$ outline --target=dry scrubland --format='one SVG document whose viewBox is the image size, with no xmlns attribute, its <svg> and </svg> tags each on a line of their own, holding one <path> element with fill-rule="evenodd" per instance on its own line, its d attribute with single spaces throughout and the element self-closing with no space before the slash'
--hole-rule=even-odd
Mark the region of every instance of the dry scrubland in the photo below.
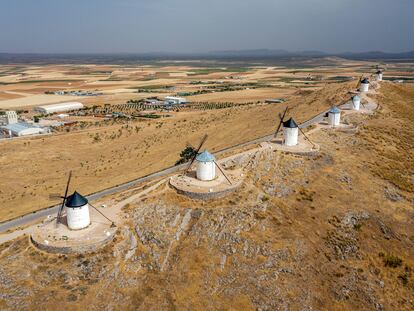
<svg viewBox="0 0 414 311">
<path fill-rule="evenodd" d="M 125 211 L 129 216 L 126 227 L 121 228 L 115 241 L 99 252 L 89 255 L 55 256 L 36 251 L 24 237 L 0 246 L 0 309 L 30 309 L 83 308 L 87 305 L 97 309 L 140 310 L 408 310 L 414 310 L 414 232 L 413 146 L 414 86 L 383 83 L 376 99 L 381 107 L 373 117 L 356 114 L 347 116 L 347 121 L 360 125 L 361 132 L 353 134 L 323 130 L 312 134 L 312 139 L 321 146 L 321 153 L 313 157 L 303 157 L 268 151 L 240 165 L 248 165 L 249 172 L 241 190 L 222 199 L 206 202 L 192 201 L 166 188 L 140 202 L 129 205 Z M 230 141 L 253 131 L 262 134 L 272 129 L 276 106 L 252 107 L 247 112 L 229 110 L 220 116 L 207 114 L 199 117 L 217 119 L 206 131 L 219 135 L 210 141 L 210 147 L 219 147 L 229 118 L 243 122 L 225 133 Z M 342 94 L 336 87 L 345 90 L 349 85 L 339 85 L 323 93 L 317 92 L 296 103 L 295 114 L 305 117 L 304 108 L 326 107 L 326 97 Z M 60 153 L 60 159 L 71 160 L 67 151 Z M 84 143 L 98 150 L 99 145 L 91 144 L 86 137 Z M 254 111 L 257 123 L 247 123 L 251 118 Z M 195 123 L 191 138 L 198 137 Z M 45 142 L 30 141 L 37 148 Z M 166 164 L 171 160 L 163 158 Z"/>
<path fill-rule="evenodd" d="M 244 103 L 255 102 L 259 101 L 263 102 L 268 99 L 277 98 L 284 98 L 290 95 L 296 91 L 293 89 L 287 89 L 265 88 L 261 88 L 257 89 L 245 90 L 240 91 L 222 92 L 213 93 L 191 96 L 188 97 L 189 100 L 193 102 L 225 102 Z"/>
<path fill-rule="evenodd" d="M 274 130 L 277 120 L 277 113 L 284 109 L 284 105 L 265 106 L 261 105 L 248 106 L 221 110 L 171 113 L 171 118 L 158 120 L 122 122 L 113 124 L 89 125 L 84 130 L 45 137 L 1 142 L 0 164 L 2 168 L 0 175 L 0 222 L 56 203 L 48 200 L 48 194 L 63 191 L 68 170 L 74 170 L 74 184 L 80 192 L 87 194 L 122 183 L 174 164 L 186 142 L 197 143 L 204 133 L 211 134 L 207 146 L 216 150 L 267 134 Z M 182 92 L 202 90 L 211 85 L 211 80 L 216 81 L 218 85 L 235 86 L 248 89 L 189 96 L 190 101 L 252 103 L 274 97 L 284 97 L 288 99 L 288 105 L 293 108 L 292 113 L 301 122 L 333 103 L 337 103 L 352 84 L 332 84 L 323 92 L 311 93 L 327 83 L 336 75 L 358 75 L 357 70 L 364 66 L 373 65 L 365 62 L 350 62 L 340 59 L 329 59 L 324 63 L 312 62 L 312 69 L 299 68 L 258 66 L 245 68 L 229 67 L 202 67 L 157 64 L 151 65 L 7 65 L 0 67 L 0 109 L 25 109 L 48 102 L 81 101 L 88 106 L 124 103 L 130 99 L 139 99 L 151 96 L 164 96 Z M 84 97 L 45 95 L 44 92 L 54 90 L 86 90 L 103 92 L 104 96 Z M 325 81 L 303 82 L 313 71 Z M 139 88 L 158 91 L 136 93 Z M 168 90 L 167 86 L 175 86 L 175 90 Z"/>
<path fill-rule="evenodd" d="M 276 128 L 278 120 L 277 113 L 284 110 L 285 104 L 279 105 L 256 105 L 201 112 L 184 112 L 159 121 L 139 121 L 76 132 L 36 138 L 1 142 L 0 164 L 2 168 L 0 175 L 0 220 L 12 218 L 55 203 L 48 200 L 48 193 L 59 193 L 63 191 L 69 169 L 74 171 L 73 185 L 82 193 L 90 193 L 122 183 L 172 165 L 178 160 L 179 154 L 188 142 L 196 145 L 206 132 L 210 137 L 205 146 L 211 150 L 217 150 L 272 133 Z M 299 123 L 328 108 L 331 104 L 340 102 L 348 96 L 347 92 L 355 83 L 331 84 L 324 89 L 304 96 L 299 92 L 297 96 L 292 96 L 288 104 L 292 109 L 290 113 Z"/>
</svg>

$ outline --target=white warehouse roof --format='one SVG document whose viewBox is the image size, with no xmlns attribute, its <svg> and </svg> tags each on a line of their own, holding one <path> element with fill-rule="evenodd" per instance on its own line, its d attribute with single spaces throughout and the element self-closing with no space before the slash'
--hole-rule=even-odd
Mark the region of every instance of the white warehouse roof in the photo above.
<svg viewBox="0 0 414 311">
<path fill-rule="evenodd" d="M 164 100 L 169 101 L 173 101 L 179 103 L 185 103 L 188 101 L 185 98 L 181 97 L 168 96 L 164 98 L 166 99 Z"/>
<path fill-rule="evenodd" d="M 40 134 L 45 132 L 45 130 L 39 127 L 36 127 L 26 123 L 14 123 L 16 124 L 11 124 L 4 126 L 0 127 L 2 128 L 4 132 L 11 132 L 13 136 L 23 136 Z"/>
<path fill-rule="evenodd" d="M 38 106 L 34 108 L 34 110 L 39 112 L 48 114 L 53 113 L 70 111 L 75 110 L 79 110 L 84 108 L 83 104 L 79 102 L 65 102 L 67 103 L 63 103 L 55 104 Z"/>
</svg>

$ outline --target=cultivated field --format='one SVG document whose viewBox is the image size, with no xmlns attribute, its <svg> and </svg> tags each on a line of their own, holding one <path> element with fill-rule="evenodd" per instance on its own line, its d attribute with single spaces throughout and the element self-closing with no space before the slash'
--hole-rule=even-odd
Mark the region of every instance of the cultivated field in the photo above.
<svg viewBox="0 0 414 311">
<path fill-rule="evenodd" d="M 205 202 L 188 199 L 165 185 L 126 205 L 122 215 L 124 222 L 115 240 L 105 248 L 91 254 L 75 255 L 53 255 L 37 251 L 25 237 L 0 245 L 0 308 L 39 309 L 74 308 L 91 304 L 97 309 L 176 310 L 408 310 L 414 310 L 414 288 L 413 179 L 414 173 L 413 150 L 414 85 L 382 82 L 380 88 L 369 96 L 380 106 L 373 116 L 357 113 L 346 116 L 343 120 L 359 127 L 358 133 L 347 133 L 330 129 L 315 131 L 309 137 L 322 147 L 320 153 L 313 156 L 300 156 L 267 150 L 251 158 L 238 160 L 234 165 L 246 167 L 246 178 L 240 189 L 224 198 Z M 127 137 L 127 131 L 116 141 L 103 140 L 95 143 L 79 132 L 49 138 L 51 146 L 61 146 L 49 157 L 50 170 L 42 169 L 46 163 L 33 161 L 32 178 L 42 174 L 55 175 L 59 161 L 67 168 L 77 166 L 71 150 L 77 148 L 77 155 L 99 158 L 93 164 L 82 158 L 84 165 L 76 170 L 76 182 L 99 180 L 116 179 L 122 174 L 141 173 L 156 162 L 167 164 L 176 159 L 174 148 L 188 139 L 195 140 L 205 131 L 212 135 L 207 146 L 215 148 L 274 130 L 274 115 L 283 107 L 259 105 L 251 107 L 204 112 L 197 116 L 190 113 L 163 122 L 155 135 L 156 122 Z M 287 104 L 293 107 L 292 114 L 301 120 L 336 101 L 352 87 L 352 83 L 330 84 L 324 89 L 290 99 Z M 30 140 L 37 160 L 47 155 L 40 150 L 46 148 L 46 140 Z M 116 166 L 117 175 L 106 168 L 109 178 L 103 175 L 80 175 L 104 166 Z M 146 150 L 152 157 L 134 157 L 142 144 L 149 144 Z M 21 158 L 28 141 L 14 145 Z M 113 195 L 112 200 L 127 198 L 131 193 Z M 41 192 L 47 191 L 39 181 L 31 179 Z M 62 138 L 69 138 L 67 149 Z"/>
<path fill-rule="evenodd" d="M 48 199 L 49 193 L 63 192 L 67 174 L 71 169 L 74 174 L 73 187 L 86 195 L 139 177 L 172 165 L 178 160 L 180 151 L 189 143 L 196 145 L 205 132 L 210 135 L 206 147 L 213 151 L 272 133 L 277 126 L 279 113 L 288 105 L 291 109 L 289 113 L 300 123 L 333 105 L 341 103 L 350 96 L 348 92 L 356 87 L 357 80 L 348 81 L 350 76 L 355 78 L 365 71 L 374 70 L 376 63 L 356 62 L 336 59 L 328 61 L 329 66 L 322 66 L 319 60 L 312 68 L 311 62 L 302 68 L 254 66 L 248 68 L 222 67 L 185 66 L 161 63 L 143 66 L 97 65 L 52 65 L 36 66 L 28 65 L 2 66 L 0 72 L 0 94 L 14 94 L 20 98 L 0 100 L 0 109 L 12 107 L 30 112 L 31 106 L 58 101 L 80 101 L 90 107 L 125 103 L 129 100 L 157 96 L 162 97 L 180 92 L 208 90 L 208 93 L 188 97 L 189 101 L 210 103 L 225 102 L 250 104 L 222 109 L 172 111 L 160 113 L 164 117 L 157 119 L 117 119 L 107 122 L 94 121 L 93 117 L 79 118 L 74 116 L 73 121 L 84 121 L 81 125 L 63 129 L 49 136 L 0 141 L 0 206 L 0 221 L 16 217 L 58 203 Z M 103 92 L 103 96 L 87 97 L 47 95 L 43 92 L 53 90 L 86 90 Z M 264 104 L 264 100 L 275 97 L 287 99 L 283 104 Z M 231 91 L 209 92 L 212 85 L 229 88 Z M 400 74 L 399 64 L 391 64 L 389 68 Z M 336 78 L 345 76 L 349 77 L 344 80 Z"/>
</svg>

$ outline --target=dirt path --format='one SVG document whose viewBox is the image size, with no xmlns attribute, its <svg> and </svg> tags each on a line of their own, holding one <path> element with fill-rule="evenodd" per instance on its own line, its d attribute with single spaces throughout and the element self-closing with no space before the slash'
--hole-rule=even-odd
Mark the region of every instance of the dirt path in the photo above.
<svg viewBox="0 0 414 311">
<path fill-rule="evenodd" d="M 147 176 L 134 181 L 102 191 L 88 197 L 89 200 L 94 200 L 122 191 L 124 191 L 139 183 L 145 182 L 151 179 L 168 175 L 182 169 L 184 165 L 172 167 L 167 169 Z M 0 224 L 0 232 L 4 232 L 12 228 L 29 224 L 48 216 L 56 214 L 58 206 L 55 206 L 46 210 L 42 210 L 37 213 L 32 213 L 17 219 Z M 112 218 L 115 222 L 119 221 L 119 213 L 124 206 L 137 200 L 141 197 L 156 189 L 161 185 L 167 181 L 164 177 L 161 181 L 139 193 L 132 196 L 118 203 L 106 212 L 108 217 Z M 13 239 L 24 234 L 29 234 L 35 225 L 32 226 L 3 235 L 0 235 L 0 244 Z M 242 144 L 225 149 L 216 154 L 227 152 L 249 144 L 263 142 L 272 138 L 274 135 L 270 135 Z M 320 122 L 326 112 L 323 112 L 301 124 L 301 128 Z M 363 99 L 368 100 L 368 104 L 374 104 L 368 96 L 367 94 L 363 94 Z M 306 134 L 310 135 L 315 131 L 320 129 L 317 127 Z M 254 152 L 256 152 L 263 148 L 263 150 L 269 148 L 265 145 L 264 145 Z M 246 152 L 247 153 L 253 152 L 251 150 Z M 370 94 L 377 93 L 371 91 Z M 232 156 L 238 156 L 238 154 Z"/>
</svg>

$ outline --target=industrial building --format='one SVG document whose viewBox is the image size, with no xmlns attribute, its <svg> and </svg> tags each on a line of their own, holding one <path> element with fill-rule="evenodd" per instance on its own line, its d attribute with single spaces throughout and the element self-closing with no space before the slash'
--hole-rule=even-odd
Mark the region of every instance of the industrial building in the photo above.
<svg viewBox="0 0 414 311">
<path fill-rule="evenodd" d="M 274 99 L 266 99 L 265 102 L 266 103 L 268 104 L 281 103 L 285 102 L 285 99 L 281 98 L 276 98 Z"/>
<path fill-rule="evenodd" d="M 26 123 L 13 123 L 15 124 L 10 124 L 3 126 L 0 127 L 0 130 L 6 135 L 10 137 L 16 137 L 34 135 L 42 134 L 47 132 L 47 129 L 42 128 L 33 126 L 33 125 Z"/>
<path fill-rule="evenodd" d="M 61 112 L 65 112 L 79 110 L 84 108 L 83 104 L 79 102 L 65 102 L 67 103 L 63 103 L 55 104 L 38 106 L 34 108 L 34 110 L 43 114 L 51 114 Z"/>
<path fill-rule="evenodd" d="M 18 123 L 18 117 L 16 111 L 6 111 L 6 124 L 13 124 Z"/>
<path fill-rule="evenodd" d="M 169 104 L 186 104 L 187 102 L 187 100 L 186 99 L 181 97 L 177 97 L 167 96 L 166 98 L 165 96 L 165 101 Z"/>
</svg>

